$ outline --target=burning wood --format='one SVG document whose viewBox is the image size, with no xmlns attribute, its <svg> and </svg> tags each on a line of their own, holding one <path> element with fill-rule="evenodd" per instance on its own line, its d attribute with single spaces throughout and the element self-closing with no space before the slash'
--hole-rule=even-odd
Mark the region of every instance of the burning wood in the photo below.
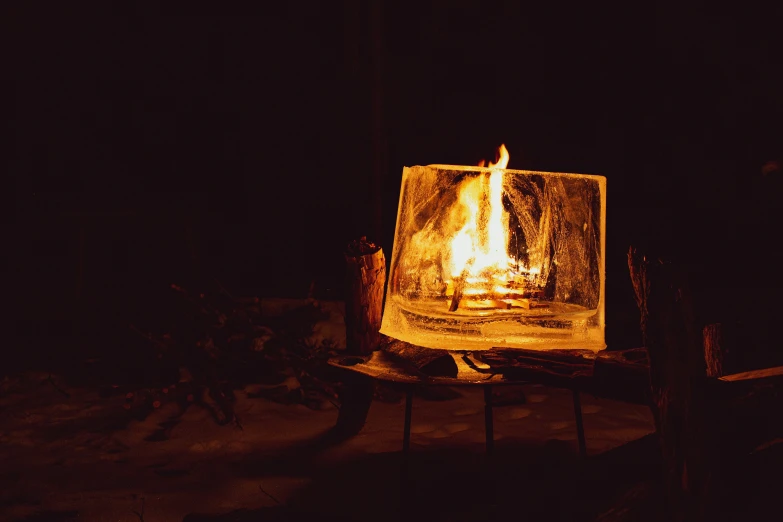
<svg viewBox="0 0 783 522">
<path fill-rule="evenodd" d="M 467 309 L 509 309 L 513 306 L 511 302 L 500 299 L 486 299 L 484 300 L 470 300 L 465 303 Z"/>
<path fill-rule="evenodd" d="M 449 308 L 449 312 L 455 312 L 457 309 L 462 298 L 463 291 L 466 281 L 468 275 L 467 270 L 463 270 L 462 274 L 454 281 L 454 286 L 453 293 Z"/>
<path fill-rule="evenodd" d="M 472 298 L 463 300 L 463 305 L 465 309 L 481 310 L 500 309 L 533 309 L 544 309 L 550 306 L 548 302 L 543 302 L 536 299 L 529 299 L 525 298 L 521 299 L 476 299 Z"/>
<path fill-rule="evenodd" d="M 462 302 L 465 309 L 483 310 L 490 309 L 502 309 L 521 308 L 526 309 L 545 308 L 549 305 L 542 301 L 544 297 L 544 291 L 540 288 L 527 286 L 512 280 L 501 286 L 498 282 L 493 289 L 485 280 L 476 283 L 476 278 L 470 278 L 467 267 L 460 276 L 447 284 L 447 296 L 451 293 L 449 312 L 456 312 Z"/>
<path fill-rule="evenodd" d="M 503 179 L 509 156 L 505 146 L 501 145 L 497 164 L 489 163 L 488 168 L 495 168 L 488 176 L 474 178 L 462 186 L 458 198 L 463 211 L 467 216 L 466 224 L 451 238 L 449 254 L 453 279 L 447 282 L 447 295 L 451 296 L 449 312 L 456 312 L 464 299 L 466 309 L 508 309 L 515 308 L 530 309 L 547 307 L 538 300 L 543 299 L 543 291 L 534 283 L 541 269 L 534 267 L 530 269 L 520 266 L 519 262 L 508 254 L 509 216 L 503 205 Z"/>
<path fill-rule="evenodd" d="M 526 309 L 545 308 L 549 305 L 545 303 L 540 302 L 538 298 L 525 298 L 520 300 L 519 301 L 521 307 Z"/>
</svg>

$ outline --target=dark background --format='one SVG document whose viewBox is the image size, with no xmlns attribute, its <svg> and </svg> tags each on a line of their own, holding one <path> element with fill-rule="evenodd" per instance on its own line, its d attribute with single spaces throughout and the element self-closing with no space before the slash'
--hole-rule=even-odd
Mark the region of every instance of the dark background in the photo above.
<svg viewBox="0 0 783 522">
<path fill-rule="evenodd" d="M 638 318 L 624 257 L 630 244 L 669 255 L 690 269 L 704 321 L 739 313 L 770 327 L 776 320 L 768 304 L 778 292 L 777 255 L 780 171 L 762 166 L 783 159 L 780 47 L 782 7 L 771 4 L 763 8 L 657 4 L 642 8 L 630 3 L 482 2 L 472 1 L 370 2 L 348 1 L 265 4 L 258 11 L 206 16 L 168 14 L 134 8 L 100 15 L 91 9 L 40 12 L 33 7 L 18 7 L 7 19 L 11 50 L 4 78 L 13 87 L 12 136 L 4 278 L 9 355 L 33 361 L 79 351 L 112 352 L 115 335 L 130 323 L 154 326 L 167 307 L 171 282 L 196 289 L 217 279 L 235 295 L 281 297 L 341 298 L 342 247 L 365 233 L 391 254 L 402 166 L 436 163 L 475 164 L 505 142 L 511 154 L 510 168 L 602 174 L 608 178 L 607 275 L 607 339 L 611 349 L 639 345 Z"/>
</svg>

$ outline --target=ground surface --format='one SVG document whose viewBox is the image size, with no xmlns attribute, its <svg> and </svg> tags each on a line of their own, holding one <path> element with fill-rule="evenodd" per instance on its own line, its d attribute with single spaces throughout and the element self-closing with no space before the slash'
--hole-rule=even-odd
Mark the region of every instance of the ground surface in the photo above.
<svg viewBox="0 0 783 522">
<path fill-rule="evenodd" d="M 181 401 L 165 401 L 144 419 L 135 418 L 125 395 L 108 396 L 88 387 L 72 386 L 46 374 L 29 373 L 5 379 L 0 400 L 0 520 L 160 521 L 203 520 L 395 520 L 399 519 L 468 520 L 515 517 L 531 520 L 592 520 L 632 484 L 644 479 L 655 465 L 651 416 L 646 407 L 583 396 L 583 411 L 589 458 L 583 461 L 577 456 L 575 424 L 570 391 L 532 385 L 523 386 L 526 402 L 495 408 L 496 456 L 490 460 L 484 455 L 483 398 L 481 389 L 461 388 L 439 396 L 417 396 L 414 401 L 408 480 L 403 480 L 401 447 L 404 401 L 374 401 L 364 431 L 349 440 L 331 445 L 322 438 L 337 419 L 337 407 L 314 410 L 298 404 L 286 405 L 255 397 L 257 385 L 238 392 L 235 407 L 241 424 L 218 425 L 207 410 Z M 339 312 L 315 327 L 317 336 L 340 336 Z"/>
</svg>

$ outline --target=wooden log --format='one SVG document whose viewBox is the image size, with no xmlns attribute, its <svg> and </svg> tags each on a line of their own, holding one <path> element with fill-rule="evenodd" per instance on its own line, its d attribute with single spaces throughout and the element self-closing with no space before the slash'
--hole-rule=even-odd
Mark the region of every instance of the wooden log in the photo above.
<svg viewBox="0 0 783 522">
<path fill-rule="evenodd" d="M 783 366 L 778 366 L 737 373 L 720 377 L 721 381 L 728 382 L 757 381 L 755 384 L 759 384 L 758 381 L 766 379 L 774 379 L 783 380 Z"/>
<path fill-rule="evenodd" d="M 488 373 L 498 373 L 513 379 L 526 379 L 552 385 L 563 385 L 599 396 L 637 404 L 647 404 L 649 400 L 649 363 L 646 349 L 640 348 L 618 351 L 602 351 L 597 354 L 590 350 L 578 350 L 574 349 L 542 351 L 510 348 L 494 348 L 483 352 L 477 352 L 471 355 L 488 366 L 488 370 L 476 370 Z"/>
<path fill-rule="evenodd" d="M 643 339 L 650 358 L 650 378 L 651 406 L 662 452 L 666 490 L 672 511 L 667 518 L 673 520 L 718 520 L 734 506 L 752 501 L 755 489 L 746 485 L 756 477 L 748 469 L 748 456 L 756 449 L 783 436 L 783 416 L 773 414 L 783 409 L 783 368 L 773 367 L 715 378 L 707 376 L 726 372 L 725 366 L 727 349 L 746 337 L 738 334 L 740 326 L 732 323 L 723 324 L 720 328 L 700 328 L 695 322 L 687 283 L 683 270 L 664 262 L 649 260 L 632 249 L 628 253 L 629 268 L 640 311 Z"/>
<path fill-rule="evenodd" d="M 544 302 L 540 302 L 537 298 L 524 298 L 519 300 L 521 307 L 527 309 L 544 308 L 548 308 L 549 304 Z"/>
<path fill-rule="evenodd" d="M 706 325 L 703 329 L 703 337 L 704 355 L 707 368 L 707 376 L 717 378 L 722 377 L 724 373 L 725 349 L 723 338 L 723 329 L 720 323 Z"/>
<path fill-rule="evenodd" d="M 596 356 L 595 352 L 588 350 L 571 349 L 553 350 L 534 350 L 518 348 L 494 347 L 492 349 L 475 353 L 476 356 L 489 363 L 489 360 L 493 360 L 498 363 L 505 359 L 518 361 L 525 360 L 536 361 L 541 360 L 559 363 L 569 363 L 577 365 L 591 364 Z"/>
<path fill-rule="evenodd" d="M 463 291 L 468 273 L 466 269 L 454 282 L 454 292 L 451 299 L 449 308 L 449 312 L 454 312 L 458 309 L 462 296 Z"/>
<path fill-rule="evenodd" d="M 345 302 L 346 352 L 352 355 L 366 355 L 377 349 L 380 342 L 380 330 L 386 269 L 384 253 L 380 247 L 368 241 L 365 236 L 349 244 L 345 252 L 346 268 L 346 298 Z M 340 391 L 340 407 L 335 432 L 341 437 L 349 437 L 359 433 L 366 421 L 374 391 L 374 382 L 366 376 L 356 375 L 348 378 Z"/>
<path fill-rule="evenodd" d="M 663 475 L 667 496 L 674 518 L 699 519 L 703 516 L 705 491 L 710 475 L 710 457 L 716 453 L 707 423 L 709 415 L 707 399 L 706 369 L 700 329 L 696 328 L 690 292 L 684 271 L 669 262 L 654 258 L 648 258 L 631 248 L 628 253 L 628 265 L 639 309 L 643 343 L 647 349 L 650 363 L 649 376 L 651 407 L 662 452 Z"/>
<path fill-rule="evenodd" d="M 390 358 L 410 371 L 417 372 L 432 377 L 457 377 L 458 369 L 456 362 L 447 350 L 426 348 L 388 337 L 384 335 L 381 348 Z"/>
<path fill-rule="evenodd" d="M 494 348 L 481 352 L 476 352 L 472 355 L 491 368 L 484 373 L 502 374 L 506 379 L 513 380 L 529 381 L 552 386 L 581 390 L 591 389 L 592 385 L 593 364 L 595 357 L 595 353 L 588 350 L 558 350 L 544 351 L 510 348 Z"/>
<path fill-rule="evenodd" d="M 464 300 L 464 308 L 472 310 L 489 310 L 504 309 L 506 310 L 512 308 L 512 303 L 497 299 L 475 300 Z"/>
<path fill-rule="evenodd" d="M 350 243 L 345 253 L 346 267 L 346 289 L 345 312 L 346 334 L 346 352 L 352 355 L 367 355 L 379 347 L 384 290 L 386 275 L 386 265 L 383 250 L 363 237 Z"/>
</svg>

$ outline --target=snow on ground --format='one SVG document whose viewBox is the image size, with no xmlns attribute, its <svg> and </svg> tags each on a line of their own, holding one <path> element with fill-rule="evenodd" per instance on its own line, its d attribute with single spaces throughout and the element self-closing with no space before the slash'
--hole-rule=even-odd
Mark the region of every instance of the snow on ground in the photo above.
<svg viewBox="0 0 783 522">
<path fill-rule="evenodd" d="M 261 298 L 259 304 L 262 315 L 278 316 L 302 306 L 306 303 L 316 303 L 327 318 L 316 324 L 308 341 L 314 344 L 327 340 L 333 343 L 336 349 L 345 349 L 344 302 L 340 301 L 317 301 L 310 299 L 306 300 L 290 298 Z"/>
<path fill-rule="evenodd" d="M 68 398 L 42 374 L 30 373 L 5 381 L 0 396 L 0 520 L 26 520 L 139 521 L 142 507 L 144 522 L 199 520 L 197 514 L 240 513 L 283 505 L 321 513 L 337 513 L 341 520 L 383 520 L 393 518 L 400 508 L 400 472 L 404 403 L 373 402 L 364 431 L 347 441 L 331 446 L 319 443 L 319 438 L 336 422 L 337 409 L 314 411 L 300 405 L 284 405 L 238 392 L 236 406 L 241 425 L 218 426 L 206 410 L 193 405 L 184 410 L 175 402 L 165 403 L 142 421 L 133 419 L 123 407 L 125 396 L 104 398 L 92 389 L 67 388 Z M 481 495 L 489 463 L 484 457 L 484 416 L 482 390 L 460 387 L 454 399 L 437 401 L 416 397 L 413 406 L 409 485 L 416 491 L 402 498 L 431 498 L 428 519 L 463 520 L 504 503 Z M 504 487 L 515 488 L 509 497 L 541 508 L 553 489 L 576 486 L 577 477 L 599 479 L 577 459 L 575 425 L 570 391 L 528 384 L 524 387 L 527 403 L 495 408 L 496 461 L 518 477 L 504 481 Z M 646 407 L 583 396 L 584 421 L 590 462 L 612 449 L 653 432 L 652 419 Z M 330 317 L 316 327 L 315 337 L 335 337 L 340 345 L 342 315 L 339 304 L 325 303 Z M 152 436 L 164 430 L 166 437 Z"/>
</svg>

